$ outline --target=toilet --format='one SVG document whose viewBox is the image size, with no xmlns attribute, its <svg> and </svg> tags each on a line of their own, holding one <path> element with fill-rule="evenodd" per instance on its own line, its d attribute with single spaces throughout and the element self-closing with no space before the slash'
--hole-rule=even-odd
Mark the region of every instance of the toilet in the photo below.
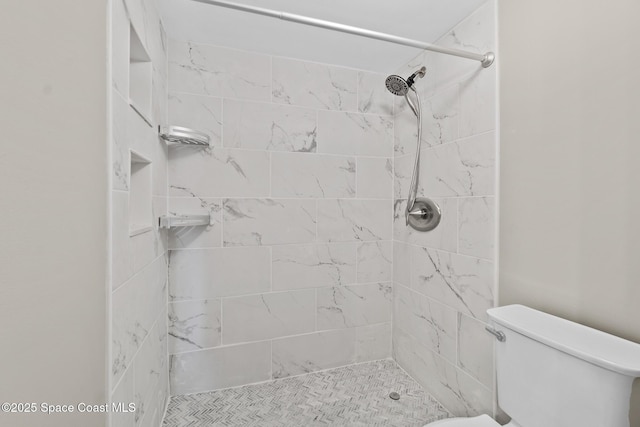
<svg viewBox="0 0 640 427">
<path fill-rule="evenodd" d="M 496 336 L 496 360 L 498 404 L 512 420 L 507 427 L 629 427 L 630 401 L 633 379 L 640 376 L 640 345 L 588 327 L 520 305 L 511 305 L 487 310 L 491 326 L 486 329 Z M 448 419 L 429 423 L 426 427 L 501 427 L 498 423 L 485 414 L 477 417 Z"/>
</svg>

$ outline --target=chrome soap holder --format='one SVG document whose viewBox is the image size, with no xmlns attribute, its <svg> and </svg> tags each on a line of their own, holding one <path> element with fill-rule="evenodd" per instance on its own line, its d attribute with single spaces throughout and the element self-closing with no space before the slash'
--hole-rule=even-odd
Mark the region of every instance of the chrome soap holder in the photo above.
<svg viewBox="0 0 640 427">
<path fill-rule="evenodd" d="M 188 214 L 182 215 L 171 215 L 159 217 L 159 228 L 169 230 L 173 228 L 180 227 L 207 226 L 213 225 L 214 221 L 214 217 L 210 214 L 198 214 L 192 215 Z"/>
<path fill-rule="evenodd" d="M 210 137 L 205 133 L 184 127 L 176 126 L 166 126 L 158 128 L 159 137 L 168 143 L 173 144 L 208 147 L 210 146 Z"/>
</svg>

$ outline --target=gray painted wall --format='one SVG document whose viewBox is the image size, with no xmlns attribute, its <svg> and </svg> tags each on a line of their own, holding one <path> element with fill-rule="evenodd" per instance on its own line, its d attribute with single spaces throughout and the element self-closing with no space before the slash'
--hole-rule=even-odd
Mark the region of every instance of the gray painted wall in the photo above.
<svg viewBox="0 0 640 427">
<path fill-rule="evenodd" d="M 68 404 L 105 402 L 106 334 L 107 190 L 106 39 L 107 9 L 105 1 L 87 2 L 64 0 L 53 2 L 11 0 L 3 3 L 3 10 L 10 12 L 0 14 L 0 48 L 3 57 L 0 72 L 0 122 L 3 130 L 0 145 L 0 261 L 0 362 L 0 401 Z M 99 426 L 105 424 L 105 415 L 78 415 L 10 414 L 0 413 L 0 425 L 23 426 Z"/>
<path fill-rule="evenodd" d="M 640 158 L 640 80 L 638 74 L 640 59 L 630 53 L 640 51 L 639 2 L 632 0 L 619 0 L 612 2 L 574 0 L 562 2 L 543 0 L 534 2 L 500 1 L 499 15 L 501 130 L 500 261 L 499 293 L 500 304 L 521 303 L 640 342 L 640 285 L 640 226 L 638 220 L 640 209 L 640 179 L 637 173 L 637 163 Z M 640 412 L 640 387 L 636 387 L 633 406 Z M 640 416 L 634 415 L 633 426 L 640 426 Z"/>
</svg>

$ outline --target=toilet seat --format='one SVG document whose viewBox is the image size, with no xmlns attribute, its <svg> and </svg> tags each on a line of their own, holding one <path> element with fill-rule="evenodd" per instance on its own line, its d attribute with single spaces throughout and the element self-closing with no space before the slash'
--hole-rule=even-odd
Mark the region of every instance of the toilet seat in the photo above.
<svg viewBox="0 0 640 427">
<path fill-rule="evenodd" d="M 481 415 L 477 417 L 467 418 L 454 418 L 446 419 L 427 424 L 427 425 L 423 427 L 503 427 L 487 415 Z"/>
</svg>

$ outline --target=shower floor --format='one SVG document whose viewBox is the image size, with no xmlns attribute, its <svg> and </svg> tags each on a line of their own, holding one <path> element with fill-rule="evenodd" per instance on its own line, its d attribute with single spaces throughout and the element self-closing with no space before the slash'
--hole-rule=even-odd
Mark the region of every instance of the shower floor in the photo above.
<svg viewBox="0 0 640 427">
<path fill-rule="evenodd" d="M 392 360 L 381 360 L 252 385 L 197 394 L 174 396 L 170 400 L 164 422 L 164 427 L 205 426 L 259 426 L 263 427 L 350 426 L 391 426 L 395 427 L 422 426 L 429 422 L 449 417 L 448 412 Z M 400 393 L 400 400 L 392 400 L 388 394 L 393 391 Z"/>
</svg>

